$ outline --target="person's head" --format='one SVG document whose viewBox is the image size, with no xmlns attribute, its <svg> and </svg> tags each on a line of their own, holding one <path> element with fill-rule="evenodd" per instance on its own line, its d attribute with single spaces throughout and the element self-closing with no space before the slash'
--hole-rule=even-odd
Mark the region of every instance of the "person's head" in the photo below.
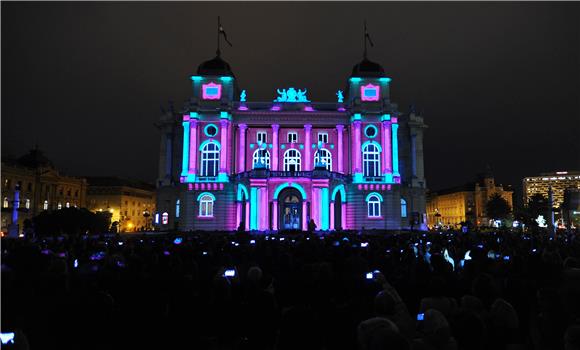
<svg viewBox="0 0 580 350">
<path fill-rule="evenodd" d="M 357 331 L 357 336 L 360 349 L 362 350 L 381 349 L 388 343 L 384 343 L 384 341 L 394 337 L 394 335 L 399 333 L 398 327 L 391 321 L 385 318 L 379 317 L 378 317 L 363 321 L 359 325 Z M 382 347 L 381 344 L 385 344 Z"/>
<path fill-rule="evenodd" d="M 516 330 L 519 326 L 519 322 L 517 314 L 513 306 L 503 299 L 499 298 L 492 305 L 490 312 L 493 327 L 498 328 Z"/>
<path fill-rule="evenodd" d="M 580 350 L 580 324 L 576 324 L 568 327 L 564 335 L 564 349 L 567 350 Z"/>
<path fill-rule="evenodd" d="M 394 314 L 395 310 L 395 301 L 392 296 L 388 293 L 384 291 L 380 291 L 376 296 L 374 302 L 374 308 L 376 315 L 381 316 L 386 316 Z"/>
<path fill-rule="evenodd" d="M 258 284 L 262 278 L 263 274 L 263 273 L 260 267 L 256 266 L 251 266 L 248 271 L 247 276 L 248 281 L 249 281 L 254 284 Z"/>
<path fill-rule="evenodd" d="M 472 295 L 464 295 L 461 299 L 461 308 L 472 311 L 479 315 L 481 315 L 484 311 L 484 307 L 482 301 L 478 298 Z"/>
<path fill-rule="evenodd" d="M 419 330 L 423 335 L 423 339 L 428 343 L 435 345 L 444 344 L 448 342 L 451 337 L 451 332 L 448 321 L 445 317 L 440 311 L 433 309 L 428 309 L 424 314 L 424 319 L 419 325 Z"/>
<path fill-rule="evenodd" d="M 484 344 L 484 339 L 486 335 L 486 329 L 485 324 L 479 315 L 471 310 L 463 309 L 451 318 L 451 328 L 458 343 L 460 349 L 481 349 Z"/>
</svg>

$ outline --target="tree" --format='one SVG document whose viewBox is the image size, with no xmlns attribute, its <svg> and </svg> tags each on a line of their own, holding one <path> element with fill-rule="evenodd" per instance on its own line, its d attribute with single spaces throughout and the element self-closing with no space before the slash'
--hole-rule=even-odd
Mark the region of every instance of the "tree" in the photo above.
<svg viewBox="0 0 580 350">
<path fill-rule="evenodd" d="M 93 234 L 107 232 L 110 224 L 110 213 L 106 214 L 101 213 L 97 214 L 90 211 L 84 208 L 76 208 L 65 208 L 53 211 L 45 211 L 33 218 L 34 226 L 37 234 L 44 235 L 66 234 L 73 235 L 78 235 L 83 234 L 88 231 Z"/>
<path fill-rule="evenodd" d="M 486 204 L 486 210 L 487 216 L 491 219 L 498 220 L 502 220 L 508 218 L 511 211 L 511 208 L 508 202 L 499 194 L 495 193 L 491 197 Z"/>
</svg>

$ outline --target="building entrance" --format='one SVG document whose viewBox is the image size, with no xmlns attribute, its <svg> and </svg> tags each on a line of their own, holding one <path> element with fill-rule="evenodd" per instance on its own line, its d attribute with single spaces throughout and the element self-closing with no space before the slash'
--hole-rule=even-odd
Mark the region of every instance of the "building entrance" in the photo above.
<svg viewBox="0 0 580 350">
<path fill-rule="evenodd" d="M 280 207 L 279 220 L 281 229 L 286 230 L 300 230 L 302 226 L 301 227 L 302 213 L 302 200 L 299 191 L 293 188 L 288 188 L 280 193 L 279 199 Z"/>
</svg>

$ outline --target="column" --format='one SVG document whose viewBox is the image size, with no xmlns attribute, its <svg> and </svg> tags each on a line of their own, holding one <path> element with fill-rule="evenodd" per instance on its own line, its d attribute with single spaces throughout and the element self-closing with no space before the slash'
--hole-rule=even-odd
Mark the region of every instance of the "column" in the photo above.
<svg viewBox="0 0 580 350">
<path fill-rule="evenodd" d="M 245 164 L 246 136 L 247 125 L 245 124 L 239 124 L 238 127 L 239 127 L 238 148 L 238 165 L 237 172 L 240 173 L 245 171 Z"/>
<path fill-rule="evenodd" d="M 382 134 L 383 144 L 382 146 L 383 150 L 383 174 L 392 173 L 392 162 L 391 164 L 392 158 L 391 159 L 392 152 L 390 132 L 391 122 L 389 121 L 383 121 L 382 124 L 383 136 Z"/>
<path fill-rule="evenodd" d="M 269 229 L 269 219 L 268 221 L 269 213 L 269 205 L 268 198 L 267 187 L 261 187 L 259 190 L 259 211 L 258 215 L 259 219 L 259 230 L 264 231 Z"/>
<path fill-rule="evenodd" d="M 312 146 L 311 137 L 311 133 L 312 125 L 308 124 L 304 125 L 305 134 L 304 147 L 304 166 L 303 171 L 308 171 L 312 170 L 311 161 L 312 163 L 311 154 Z"/>
<path fill-rule="evenodd" d="M 228 173 L 227 164 L 228 134 L 228 127 L 229 121 L 223 118 L 220 122 L 221 128 L 221 133 L 220 131 L 221 136 L 220 143 L 221 141 L 220 156 L 220 173 L 226 174 Z"/>
<path fill-rule="evenodd" d="M 354 143 L 353 148 L 354 158 L 353 156 L 354 162 L 354 172 L 357 173 L 362 173 L 361 154 L 361 122 L 359 121 L 355 121 L 353 122 L 354 130 Z"/>
<path fill-rule="evenodd" d="M 258 188 L 256 187 L 251 187 L 250 194 L 250 230 L 257 230 L 258 228 Z"/>
<path fill-rule="evenodd" d="M 236 229 L 238 228 L 242 221 L 242 202 L 238 201 L 237 203 L 236 201 Z"/>
<path fill-rule="evenodd" d="M 272 127 L 272 155 L 271 162 L 270 167 L 271 165 L 271 170 L 276 171 L 278 170 L 279 162 L 278 158 L 279 158 L 279 125 L 277 124 L 273 124 Z"/>
<path fill-rule="evenodd" d="M 392 161 L 393 175 L 399 176 L 398 145 L 398 139 L 397 135 L 398 129 L 398 124 L 392 124 Z"/>
<path fill-rule="evenodd" d="M 307 213 L 307 202 L 305 199 L 302 204 L 302 229 L 303 231 L 307 231 L 308 230 Z"/>
<path fill-rule="evenodd" d="M 278 203 L 277 199 L 274 199 L 272 203 L 272 229 L 275 231 L 279 230 L 278 229 L 278 220 L 279 216 L 278 209 Z"/>
<path fill-rule="evenodd" d="M 346 204 L 345 199 L 340 199 L 342 200 L 341 205 L 341 221 L 342 229 L 344 230 L 348 229 L 348 227 L 346 217 Z"/>
<path fill-rule="evenodd" d="M 417 177 L 417 173 L 416 150 L 416 141 L 417 135 L 411 135 L 411 153 L 412 173 L 413 177 Z"/>
<path fill-rule="evenodd" d="M 320 212 L 320 202 L 319 189 L 314 187 L 312 187 L 312 192 L 311 190 L 312 195 L 311 202 L 311 219 L 313 219 L 315 224 L 316 224 L 316 229 L 319 230 L 321 229 Z"/>
<path fill-rule="evenodd" d="M 245 230 L 248 231 L 249 231 L 250 227 L 250 202 L 247 200 L 246 199 L 245 206 Z"/>
<path fill-rule="evenodd" d="M 190 122 L 188 121 L 184 121 L 182 122 L 183 130 L 183 140 L 182 163 L 182 167 L 181 176 L 187 176 L 189 168 L 189 147 L 190 141 L 189 143 L 190 130 L 189 126 Z"/>
<path fill-rule="evenodd" d="M 338 166 L 337 171 L 340 173 L 344 173 L 344 164 L 343 143 L 343 135 L 344 125 L 336 125 L 337 133 L 337 146 L 338 162 Z"/>
<path fill-rule="evenodd" d="M 197 157 L 198 153 L 197 130 L 197 120 L 193 119 L 194 120 L 190 120 L 190 135 L 189 156 L 190 154 L 189 163 L 189 173 L 197 175 Z"/>
<path fill-rule="evenodd" d="M 329 204 L 329 188 L 327 187 L 323 187 L 325 188 L 321 188 L 321 193 L 320 191 L 321 197 L 320 201 L 321 205 L 320 207 L 321 219 L 321 230 L 325 230 L 325 231 L 329 229 L 329 209 L 330 211 Z"/>
<path fill-rule="evenodd" d="M 335 209 L 334 207 L 335 203 L 336 202 L 332 201 L 330 203 L 330 218 L 329 229 L 331 230 L 335 230 Z"/>
</svg>

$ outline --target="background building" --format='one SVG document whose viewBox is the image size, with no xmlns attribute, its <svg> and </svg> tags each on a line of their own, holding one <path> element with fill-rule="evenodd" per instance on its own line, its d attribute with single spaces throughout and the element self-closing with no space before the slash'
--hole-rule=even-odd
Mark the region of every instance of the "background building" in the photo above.
<svg viewBox="0 0 580 350">
<path fill-rule="evenodd" d="M 306 89 L 286 88 L 273 92 L 273 102 L 246 102 L 246 90 L 239 91 L 234 72 L 219 56 L 200 65 L 195 76 L 191 77 L 193 96 L 180 111 L 170 110 L 162 116 L 158 124 L 161 135 L 156 223 L 162 229 L 207 230 L 234 230 L 238 228 L 261 231 L 291 229 L 306 230 L 311 219 L 319 230 L 352 229 L 393 229 L 426 227 L 425 200 L 425 182 L 423 166 L 423 118 L 413 111 L 402 114 L 390 99 L 390 79 L 379 64 L 369 61 L 366 57 L 353 68 L 345 90 L 336 92 L 337 102 L 314 103 L 308 100 Z"/>
<path fill-rule="evenodd" d="M 22 230 L 24 220 L 32 218 L 44 210 L 54 210 L 66 207 L 84 207 L 86 203 L 86 190 L 87 186 L 86 179 L 61 175 L 50 160 L 38 149 L 33 149 L 27 154 L 17 159 L 3 158 L 1 172 L 2 190 L 2 217 L 1 222 L 2 232 L 6 232 L 7 228 L 12 222 L 12 213 L 14 205 L 15 188 L 19 185 L 20 193 L 18 207 L 18 222 L 20 230 Z"/>
<path fill-rule="evenodd" d="M 87 195 L 87 201 L 88 209 L 95 212 L 102 211 L 109 211 L 112 215 L 111 222 L 119 222 L 118 226 L 119 232 L 131 232 L 153 228 L 151 223 L 156 204 L 155 186 L 139 181 L 123 179 L 112 177 L 87 177 L 88 186 Z"/>
<path fill-rule="evenodd" d="M 478 175 L 478 181 L 466 184 L 462 186 L 429 193 L 427 200 L 427 209 L 428 223 L 430 227 L 437 225 L 447 225 L 455 227 L 460 226 L 461 223 L 468 221 L 475 225 L 479 225 L 488 226 L 490 218 L 486 217 L 485 207 L 488 201 L 493 195 L 497 193 L 508 202 L 509 206 L 513 209 L 513 190 L 495 184 L 495 180 L 489 166 L 485 173 Z"/>
<path fill-rule="evenodd" d="M 524 203 L 527 204 L 532 196 L 536 194 L 541 194 L 546 199 L 548 199 L 548 193 L 551 186 L 553 193 L 553 208 L 559 208 L 563 202 L 566 189 L 573 189 L 580 190 L 580 171 L 558 171 L 560 172 L 543 173 L 538 176 L 523 178 L 523 195 Z"/>
</svg>

